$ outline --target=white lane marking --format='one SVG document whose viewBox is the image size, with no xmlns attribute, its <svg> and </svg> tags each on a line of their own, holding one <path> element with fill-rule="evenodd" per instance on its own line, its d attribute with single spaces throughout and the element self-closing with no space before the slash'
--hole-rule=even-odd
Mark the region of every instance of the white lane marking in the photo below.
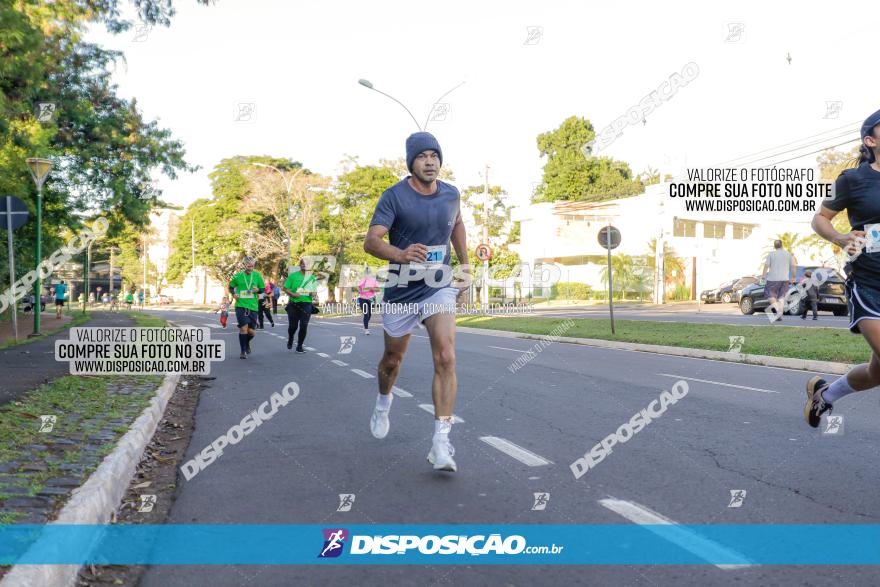
<svg viewBox="0 0 880 587">
<path fill-rule="evenodd" d="M 435 412 L 434 411 L 434 406 L 431 404 L 427 404 L 423 403 L 418 405 L 419 407 L 429 413 L 433 416 Z M 464 423 L 464 420 L 457 415 L 453 414 L 452 418 L 454 424 Z"/>
<path fill-rule="evenodd" d="M 489 345 L 488 346 L 487 344 L 488 348 L 492 348 L 502 350 L 506 350 L 515 352 L 522 353 L 526 352 L 526 350 L 514 349 L 505 347 L 501 347 Z"/>
<path fill-rule="evenodd" d="M 319 320 L 315 322 L 310 322 L 310 326 L 311 324 L 326 325 L 332 325 L 343 326 L 343 323 L 332 322 L 325 320 Z"/>
<path fill-rule="evenodd" d="M 217 324 L 209 324 L 207 323 L 203 325 L 205 326 L 214 329 L 218 329 L 222 328 L 222 326 Z"/>
<path fill-rule="evenodd" d="M 611 498 L 599 500 L 600 505 L 645 528 L 665 538 L 680 547 L 706 560 L 716 560 L 720 558 L 739 561 L 733 564 L 714 564 L 718 568 L 726 570 L 734 570 L 751 566 L 751 562 L 741 554 L 724 546 L 689 529 L 680 527 L 677 523 L 643 506 L 628 501 Z M 671 532 L 665 529 L 661 532 L 654 528 L 654 525 L 675 526 L 676 528 Z"/>
<path fill-rule="evenodd" d="M 374 378 L 374 376 L 359 369 L 351 369 L 351 371 L 365 378 Z"/>
<path fill-rule="evenodd" d="M 413 395 L 407 391 L 393 385 L 392 389 L 392 393 L 393 393 L 398 396 L 404 398 L 409 398 L 413 397 Z"/>
<path fill-rule="evenodd" d="M 339 366 L 344 367 L 348 366 L 348 364 L 342 361 L 334 359 L 335 360 L 331 360 L 331 362 Z"/>
<path fill-rule="evenodd" d="M 778 391 L 760 388 L 750 387 L 709 380 L 694 378 L 671 374 L 662 373 L 658 373 L 659 376 L 662 376 L 690 381 L 706 383 L 722 386 L 748 390 L 757 391 L 765 393 L 779 393 Z"/>
<path fill-rule="evenodd" d="M 489 436 L 484 436 L 479 439 L 484 442 L 528 466 L 540 466 L 553 464 L 553 462 L 507 440 L 499 437 Z"/>
<path fill-rule="evenodd" d="M 306 350 L 314 352 L 316 349 L 312 347 L 307 346 L 303 348 L 307 349 Z"/>
<path fill-rule="evenodd" d="M 317 355 L 324 358 L 328 358 L 330 356 L 327 354 L 322 352 L 318 352 Z"/>
</svg>

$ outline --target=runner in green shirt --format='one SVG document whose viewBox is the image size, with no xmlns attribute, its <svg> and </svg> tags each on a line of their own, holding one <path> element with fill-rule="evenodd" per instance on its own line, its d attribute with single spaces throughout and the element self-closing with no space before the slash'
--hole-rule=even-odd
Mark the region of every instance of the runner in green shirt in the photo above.
<svg viewBox="0 0 880 587">
<path fill-rule="evenodd" d="M 240 359 L 246 359 L 251 352 L 250 341 L 254 338 L 257 320 L 258 304 L 258 292 L 266 288 L 261 274 L 254 270 L 255 260 L 248 255 L 243 261 L 244 270 L 235 274 L 229 284 L 229 289 L 235 300 L 235 310 L 239 331 L 239 339 L 241 350 Z"/>
<path fill-rule="evenodd" d="M 308 273 L 305 259 L 300 259 L 300 271 L 291 273 L 284 282 L 283 290 L 290 296 L 290 300 L 285 308 L 289 319 L 287 348 L 291 350 L 293 343 L 293 338 L 299 328 L 296 353 L 305 353 L 303 346 L 306 335 L 309 320 L 312 314 L 312 310 L 317 289 L 317 284 L 314 274 Z"/>
</svg>

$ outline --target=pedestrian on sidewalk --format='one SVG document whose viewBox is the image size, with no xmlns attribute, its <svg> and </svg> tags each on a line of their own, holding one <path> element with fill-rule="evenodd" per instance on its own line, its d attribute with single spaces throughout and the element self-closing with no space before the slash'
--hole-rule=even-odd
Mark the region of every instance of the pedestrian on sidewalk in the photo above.
<svg viewBox="0 0 880 587">
<path fill-rule="evenodd" d="M 766 279 L 764 291 L 770 305 L 775 311 L 775 321 L 781 321 L 784 309 L 782 303 L 789 289 L 790 285 L 794 285 L 796 273 L 796 260 L 792 254 L 782 248 L 782 240 L 774 240 L 774 250 L 768 253 L 762 274 L 762 279 Z"/>
<path fill-rule="evenodd" d="M 56 318 L 61 319 L 64 307 L 67 287 L 63 280 L 54 286 L 54 292 L 56 312 Z"/>
<path fill-rule="evenodd" d="M 818 320 L 818 315 L 817 311 L 818 307 L 818 289 L 815 285 L 811 283 L 810 279 L 812 275 L 812 271 L 806 270 L 801 282 L 803 284 L 806 297 L 803 304 L 803 310 L 800 317 L 805 320 L 808 312 L 808 305 L 812 310 L 813 316 L 813 320 Z"/>
</svg>

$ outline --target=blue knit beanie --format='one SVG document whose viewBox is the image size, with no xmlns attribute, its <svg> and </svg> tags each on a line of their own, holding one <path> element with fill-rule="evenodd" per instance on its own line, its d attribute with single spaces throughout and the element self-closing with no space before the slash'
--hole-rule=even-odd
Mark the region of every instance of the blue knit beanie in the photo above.
<svg viewBox="0 0 880 587">
<path fill-rule="evenodd" d="M 427 150 L 433 150 L 437 152 L 440 162 L 441 168 L 443 158 L 441 149 L 437 140 L 433 135 L 427 132 L 416 132 L 409 136 L 406 141 L 406 159 L 408 171 L 412 172 L 412 165 L 417 155 Z"/>
</svg>

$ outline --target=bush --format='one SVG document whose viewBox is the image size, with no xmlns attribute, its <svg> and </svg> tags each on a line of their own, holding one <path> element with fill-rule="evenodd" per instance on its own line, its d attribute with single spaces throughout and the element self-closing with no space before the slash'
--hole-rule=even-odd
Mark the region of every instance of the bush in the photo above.
<svg viewBox="0 0 880 587">
<path fill-rule="evenodd" d="M 676 286 L 675 291 L 673 295 L 673 301 L 686 301 L 691 299 L 690 288 L 680 284 Z"/>
<path fill-rule="evenodd" d="M 592 290 L 590 286 L 584 283 L 572 282 L 559 282 L 551 286 L 551 290 L 550 299 L 563 299 L 586 300 L 591 299 Z"/>
</svg>

